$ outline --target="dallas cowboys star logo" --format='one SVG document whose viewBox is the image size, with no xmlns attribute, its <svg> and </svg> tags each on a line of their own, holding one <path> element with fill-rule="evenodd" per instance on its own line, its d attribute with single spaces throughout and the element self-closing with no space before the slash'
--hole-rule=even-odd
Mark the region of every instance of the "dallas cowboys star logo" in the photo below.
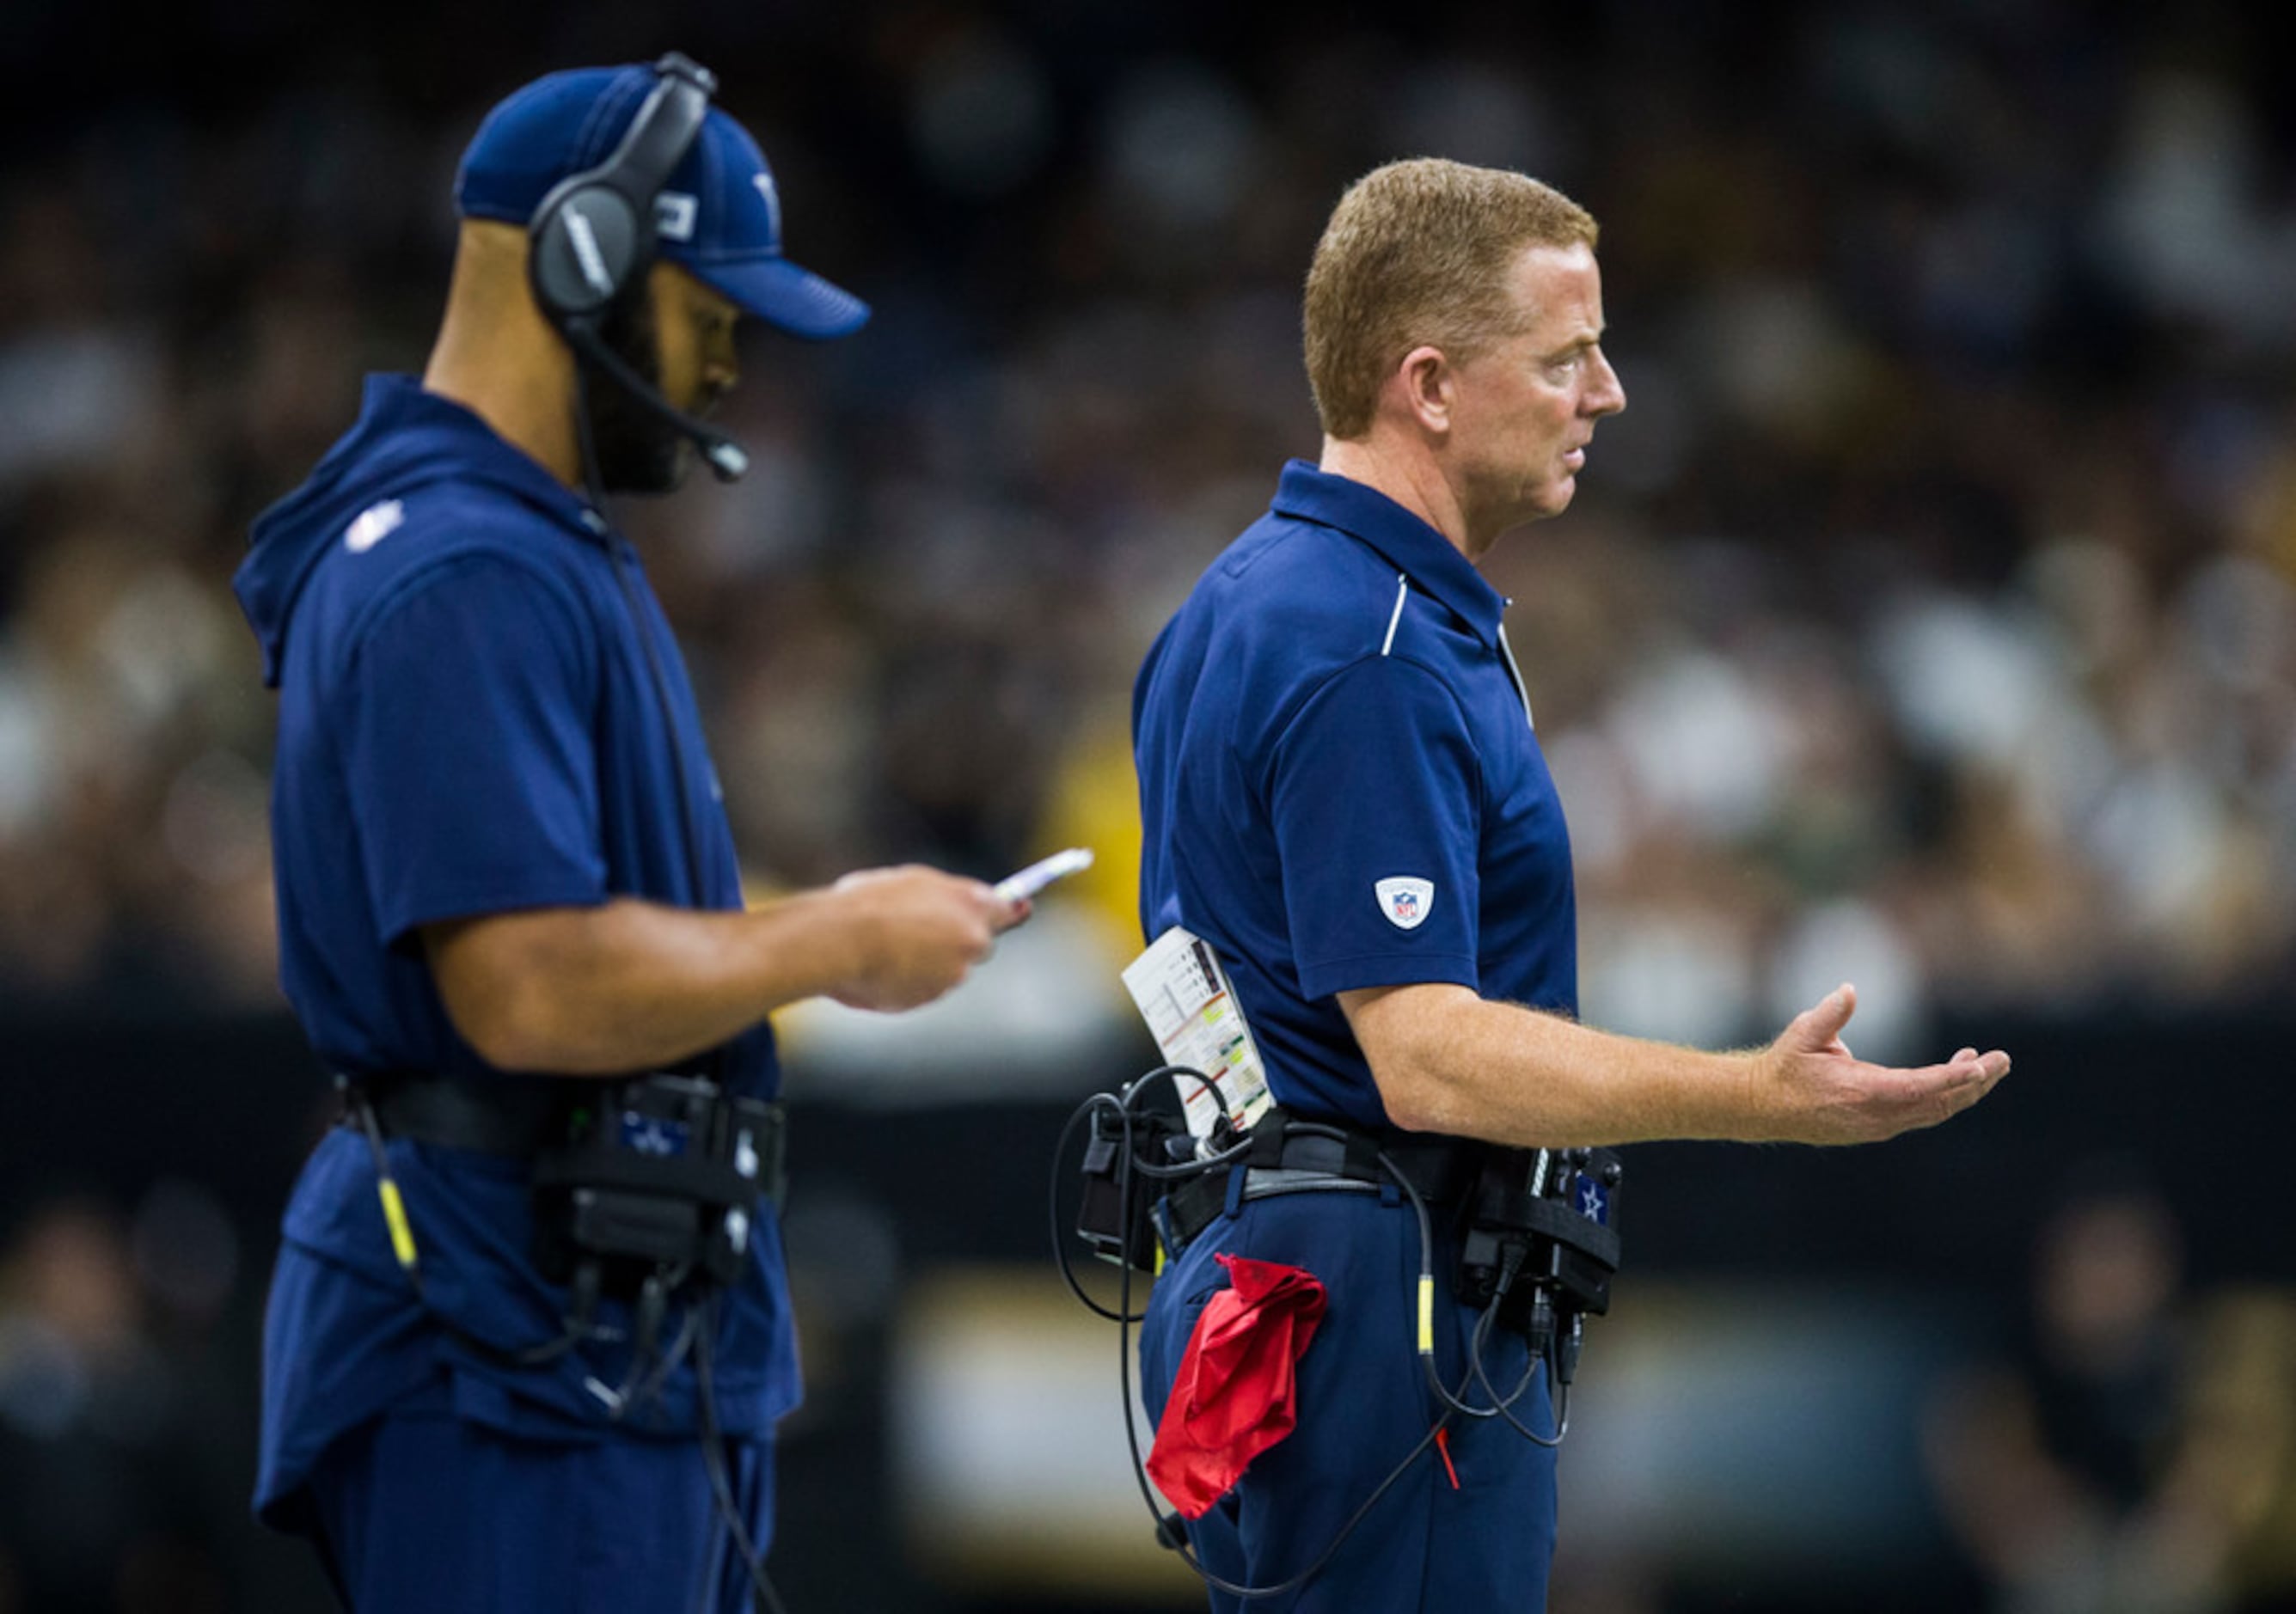
<svg viewBox="0 0 2296 1614">
<path fill-rule="evenodd" d="M 658 1119 L 646 1118 L 637 1120 L 635 1125 L 625 1124 L 626 1144 L 639 1153 L 664 1157 L 682 1152 L 682 1142 L 676 1130 Z"/>
</svg>

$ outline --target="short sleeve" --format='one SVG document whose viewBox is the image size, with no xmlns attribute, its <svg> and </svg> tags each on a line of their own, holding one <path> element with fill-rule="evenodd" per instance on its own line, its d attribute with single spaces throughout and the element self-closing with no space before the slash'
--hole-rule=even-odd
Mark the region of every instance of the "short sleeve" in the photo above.
<svg viewBox="0 0 2296 1614">
<path fill-rule="evenodd" d="M 606 892 L 592 720 L 597 696 L 592 642 L 571 603 L 539 576 L 508 560 L 478 555 L 426 572 L 366 627 L 342 692 L 340 746 L 348 798 L 381 945 L 396 946 L 417 927 L 432 922 L 530 907 L 595 904 Z"/>
<path fill-rule="evenodd" d="M 1440 679 L 1423 666 L 1382 656 L 1345 668 L 1315 693 L 1289 726 L 1272 756 L 1269 795 L 1295 962 L 1304 995 L 1312 999 L 1357 987 L 1443 981 L 1478 988 L 1480 761 L 1458 703 Z"/>
</svg>

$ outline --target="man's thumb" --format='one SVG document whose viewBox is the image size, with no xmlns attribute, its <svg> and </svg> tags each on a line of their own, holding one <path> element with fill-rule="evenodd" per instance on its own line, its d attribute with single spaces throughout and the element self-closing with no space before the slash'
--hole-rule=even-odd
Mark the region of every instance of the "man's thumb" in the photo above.
<svg viewBox="0 0 2296 1614">
<path fill-rule="evenodd" d="M 1853 1015 L 1856 1008 L 1856 989 L 1852 984 L 1844 983 L 1824 997 L 1809 1013 L 1810 1028 L 1821 1046 L 1834 1041 Z"/>
</svg>

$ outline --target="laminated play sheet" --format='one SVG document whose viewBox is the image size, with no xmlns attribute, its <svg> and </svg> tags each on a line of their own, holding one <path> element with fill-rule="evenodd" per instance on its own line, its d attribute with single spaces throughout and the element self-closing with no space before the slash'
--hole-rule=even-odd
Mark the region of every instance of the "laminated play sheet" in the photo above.
<svg viewBox="0 0 2296 1614">
<path fill-rule="evenodd" d="M 1185 929 L 1174 927 L 1162 933 L 1122 973 L 1122 979 L 1168 1063 L 1190 1068 L 1215 1079 L 1218 1089 L 1181 1077 L 1178 1082 L 1186 1121 L 1193 1135 L 1207 1138 L 1223 1113 L 1237 1129 L 1250 1127 L 1270 1106 L 1263 1064 L 1224 970 L 1211 945 Z"/>
</svg>

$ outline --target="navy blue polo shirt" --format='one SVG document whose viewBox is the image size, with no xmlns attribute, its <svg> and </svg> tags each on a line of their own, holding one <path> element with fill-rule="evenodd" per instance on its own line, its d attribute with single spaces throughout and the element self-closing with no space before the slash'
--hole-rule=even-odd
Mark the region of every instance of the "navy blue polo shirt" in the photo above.
<svg viewBox="0 0 2296 1614">
<path fill-rule="evenodd" d="M 537 907 L 594 905 L 624 895 L 692 908 L 737 909 L 742 901 L 733 841 L 681 656 L 633 551 L 577 496 L 471 412 L 401 376 L 371 379 L 361 419 L 299 489 L 264 515 L 234 584 L 280 696 L 272 826 L 284 987 L 316 1053 L 332 1070 L 428 1070 L 480 1083 L 500 1077 L 454 1029 L 424 958 L 420 930 L 435 922 Z M 443 1396 L 461 1413 L 520 1433 L 603 1434 L 620 1364 L 588 1351 L 531 1372 L 504 1370 L 430 1329 L 391 1254 L 364 1143 L 339 1130 L 319 1144 L 289 1206 L 266 1356 L 263 1498 L 291 1493 L 328 1439 L 410 1395 Z M 435 1310 L 495 1344 L 515 1348 L 557 1334 L 564 1300 L 531 1266 L 526 1188 L 516 1165 L 399 1141 L 391 1145 Z M 754 1264 L 729 1300 L 719 1379 L 728 1429 L 759 1430 L 796 1401 L 796 1366 L 778 1237 L 768 1216 Z M 725 1049 L 719 1073 L 736 1089 L 769 1098 L 778 1084 L 771 1028 L 762 1024 Z M 682 1371 L 666 1387 L 660 1423 L 692 1428 L 691 1375 Z"/>
<path fill-rule="evenodd" d="M 1211 941 L 1227 967 L 1280 1102 L 1295 1110 L 1385 1127 L 1385 1109 L 1334 995 L 1352 988 L 1438 982 L 1464 985 L 1487 998 L 1576 1014 L 1576 915 L 1567 828 L 1501 626 L 1505 602 L 1439 531 L 1371 487 L 1296 460 L 1285 467 L 1273 506 L 1219 557 L 1153 645 L 1135 686 L 1134 730 L 1144 830 L 1141 920 L 1150 938 L 1176 922 Z"/>
</svg>

